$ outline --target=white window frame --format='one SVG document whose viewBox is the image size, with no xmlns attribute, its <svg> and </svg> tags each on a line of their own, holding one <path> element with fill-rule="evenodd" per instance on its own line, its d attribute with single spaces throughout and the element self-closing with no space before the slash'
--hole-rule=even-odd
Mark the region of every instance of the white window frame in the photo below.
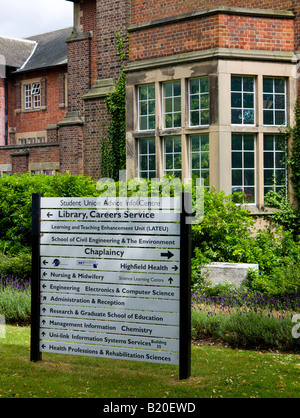
<svg viewBox="0 0 300 418">
<path fill-rule="evenodd" d="M 154 160 L 156 156 L 155 150 L 153 154 L 149 152 L 149 142 L 147 141 L 147 153 L 145 154 L 141 153 L 141 148 L 140 150 L 141 145 L 141 141 L 144 140 L 154 140 L 154 147 L 155 145 L 155 137 L 150 137 L 148 138 L 139 138 L 138 141 L 138 177 L 139 179 L 144 178 L 146 178 L 141 176 L 141 172 L 147 172 L 147 179 L 150 179 L 149 174 L 153 172 L 154 173 L 154 177 L 156 177 L 156 165 L 154 169 L 155 170 L 150 170 L 149 167 L 149 160 L 150 156 L 154 156 Z M 141 170 L 140 157 L 144 157 L 142 156 L 147 156 L 147 170 Z"/>
<path fill-rule="evenodd" d="M 206 78 L 208 79 L 208 84 L 209 82 L 209 77 L 207 76 L 202 76 L 200 77 L 194 78 L 190 78 L 188 81 L 188 95 L 189 105 L 188 109 L 189 117 L 189 127 L 194 127 L 192 128 L 201 127 L 207 127 L 209 126 L 209 122 L 206 124 L 202 124 L 201 121 L 202 120 L 201 116 L 201 112 L 205 110 L 209 111 L 208 112 L 208 118 L 209 120 L 210 106 L 209 108 L 210 98 L 210 90 L 208 85 L 208 92 L 203 92 L 203 94 L 200 90 L 200 84 L 201 86 L 200 80 Z M 193 80 L 198 80 L 199 82 L 199 93 L 195 94 L 192 94 L 191 89 L 191 84 Z M 192 112 L 195 112 L 198 111 L 200 124 L 196 125 L 192 125 L 191 120 L 191 116 Z M 193 96 L 199 96 L 199 108 L 196 110 L 192 110 L 191 101 Z M 203 95 L 208 95 L 208 108 L 201 109 L 201 96 L 205 96 Z"/>
<path fill-rule="evenodd" d="M 40 82 L 35 82 L 25 81 L 23 85 L 23 89 L 24 95 L 23 99 L 24 109 L 25 111 L 36 110 L 40 109 L 41 105 L 41 86 Z"/>
<path fill-rule="evenodd" d="M 286 127 L 287 125 L 287 81 L 285 77 L 281 77 L 263 76 L 263 82 L 265 78 L 266 79 L 271 79 L 273 82 L 273 89 L 272 93 L 266 92 L 265 92 L 263 88 L 263 125 L 266 126 L 282 126 Z M 264 114 L 265 110 L 270 111 L 270 110 L 264 108 L 264 94 L 268 94 L 273 96 L 273 103 L 274 105 L 272 110 L 273 116 L 273 124 L 265 124 L 264 121 Z M 284 104 L 285 124 L 276 124 L 276 119 L 275 117 L 276 111 L 284 111 L 281 109 L 276 109 L 276 99 L 275 101 L 276 96 L 283 96 L 284 94 Z M 284 93 L 276 93 L 275 90 L 275 80 L 283 80 L 284 82 Z"/>
<path fill-rule="evenodd" d="M 232 165 L 232 161 L 231 162 L 231 194 L 234 194 L 233 187 L 239 187 L 243 189 L 243 193 L 245 193 L 245 188 L 248 187 L 244 183 L 244 171 L 250 168 L 244 168 L 244 152 L 253 152 L 254 154 L 254 165 L 253 170 L 251 167 L 251 171 L 252 169 L 254 173 L 254 186 L 248 186 L 249 187 L 254 188 L 254 202 L 248 202 L 246 199 L 243 203 L 243 204 L 252 205 L 256 205 L 257 203 L 257 147 L 257 135 L 252 133 L 239 133 L 235 132 L 237 133 L 232 133 L 231 140 L 231 157 L 233 152 L 242 152 L 242 167 L 240 168 L 233 168 Z M 242 137 L 242 150 L 233 150 L 232 147 L 232 139 L 234 134 L 241 135 Z M 242 184 L 240 185 L 233 186 L 232 181 L 232 174 L 234 170 L 238 170 L 242 171 Z M 253 151 L 245 150 L 244 147 L 244 137 L 245 135 L 249 135 L 253 136 L 254 144 L 254 149 Z"/>
<path fill-rule="evenodd" d="M 210 160 L 209 162 L 208 168 L 203 168 L 201 167 L 202 163 L 202 154 L 206 153 L 207 155 L 208 153 L 208 158 L 210 159 L 210 153 L 208 148 L 208 151 L 203 151 L 200 149 L 199 151 L 192 151 L 192 138 L 193 136 L 197 136 L 201 137 L 203 136 L 207 136 L 209 142 L 209 133 L 205 133 L 197 134 L 199 133 L 191 135 L 190 135 L 188 139 L 189 155 L 189 172 L 190 178 L 193 178 L 193 171 L 199 171 L 200 175 L 199 179 L 200 178 L 202 178 L 202 171 L 208 171 L 210 177 Z M 192 166 L 192 155 L 199 153 L 200 157 L 199 156 L 200 164 L 200 168 L 198 169 L 193 169 Z M 204 186 L 205 188 L 209 188 L 209 184 L 208 186 Z M 201 148 L 201 144 L 200 147 Z"/>
<path fill-rule="evenodd" d="M 182 127 L 182 108 L 181 103 L 182 95 L 181 80 L 171 80 L 173 81 L 164 82 L 162 86 L 162 113 L 163 129 L 178 129 Z M 172 99 L 172 112 L 166 112 L 166 99 Z M 165 96 L 165 91 L 166 87 L 168 84 L 172 84 L 172 96 Z M 174 84 L 179 82 L 180 86 L 180 96 L 175 96 L 174 93 Z M 165 119 L 166 115 L 171 115 L 172 117 L 172 126 L 168 127 L 166 127 Z M 180 98 L 180 111 L 175 111 L 174 101 L 176 98 Z M 180 125 L 178 126 L 174 126 L 174 116 L 180 113 Z"/>
<path fill-rule="evenodd" d="M 141 131 L 153 131 L 155 130 L 156 122 L 156 96 L 154 93 L 154 99 L 149 99 L 149 86 L 153 86 L 155 91 L 155 85 L 156 84 L 152 83 L 151 84 L 138 86 L 138 130 Z M 140 94 L 140 90 L 143 86 L 148 88 L 147 95 L 147 99 L 141 99 Z M 147 114 L 143 115 L 141 115 L 141 103 L 144 102 L 147 104 Z M 141 117 L 147 117 L 147 128 L 142 130 L 141 125 Z M 154 116 L 155 121 L 155 125 L 154 128 L 149 128 L 149 118 L 150 116 Z M 149 111 L 149 103 L 150 101 L 154 101 L 154 114 L 150 114 Z"/>
<path fill-rule="evenodd" d="M 256 126 L 256 110 L 257 106 L 256 91 L 256 76 L 250 75 L 245 75 L 231 74 L 230 87 L 230 104 L 231 102 L 230 111 L 230 115 L 231 125 L 234 126 L 243 126 L 247 127 L 247 126 L 251 127 Z M 244 111 L 248 109 L 249 110 L 251 109 L 249 108 L 244 108 L 243 104 L 244 98 L 244 93 L 249 93 L 251 92 L 247 92 L 242 89 L 242 91 L 237 91 L 232 89 L 232 78 L 234 77 L 238 77 L 242 78 L 242 85 L 243 83 L 243 79 L 246 78 L 252 78 L 253 80 L 253 106 L 254 120 L 253 124 L 248 124 L 244 123 Z M 240 108 L 236 108 L 232 107 L 232 93 L 241 93 L 242 95 L 242 107 Z M 241 109 L 242 111 L 242 123 L 233 123 L 232 120 L 232 110 L 235 109 Z"/>
<path fill-rule="evenodd" d="M 173 135 L 175 136 L 165 137 L 163 139 L 163 175 L 169 175 L 167 174 L 173 175 L 177 177 L 175 173 L 179 173 L 180 171 L 180 178 L 182 178 L 182 136 L 180 135 Z M 166 141 L 169 139 L 177 139 L 175 138 L 180 138 L 181 148 L 180 152 L 175 152 L 174 147 L 174 142 L 173 140 L 172 147 L 172 152 L 166 152 Z M 177 155 L 180 154 L 181 160 L 181 165 L 180 169 L 175 169 L 174 166 L 175 159 L 174 159 L 176 154 Z M 168 155 L 172 155 L 172 164 L 173 168 L 172 169 L 166 168 L 166 156 Z"/>
<path fill-rule="evenodd" d="M 276 187 L 281 187 L 285 189 L 285 193 L 287 194 L 287 170 L 286 165 L 282 168 L 280 168 L 276 167 L 276 154 L 285 154 L 285 159 L 286 161 L 287 154 L 287 150 L 280 150 L 276 149 L 276 139 L 283 135 L 273 134 L 264 134 L 264 140 L 265 142 L 265 137 L 268 136 L 272 137 L 273 149 L 271 150 L 265 150 L 264 145 L 263 148 L 263 170 L 264 174 L 263 183 L 263 192 L 265 197 L 265 188 L 270 188 L 269 192 L 270 191 L 276 191 Z M 276 175 L 276 171 L 283 171 L 285 176 L 284 183 L 280 185 L 277 185 L 275 181 Z M 273 154 L 273 164 L 272 168 L 266 168 L 265 165 L 265 153 Z M 265 171 L 271 171 L 273 176 L 273 184 L 271 185 L 266 185 L 265 182 Z"/>
</svg>

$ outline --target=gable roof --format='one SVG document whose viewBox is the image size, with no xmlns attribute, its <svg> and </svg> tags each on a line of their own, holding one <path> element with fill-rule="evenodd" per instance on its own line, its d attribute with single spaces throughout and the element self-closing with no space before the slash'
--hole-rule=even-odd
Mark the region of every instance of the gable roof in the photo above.
<svg viewBox="0 0 300 418">
<path fill-rule="evenodd" d="M 67 29 L 58 30 L 56 31 L 38 35 L 27 38 L 26 41 L 34 42 L 36 43 L 36 47 L 32 54 L 29 58 L 18 71 L 27 71 L 44 68 L 67 64 L 67 45 L 66 40 L 71 34 L 73 28 L 65 28 Z"/>
<path fill-rule="evenodd" d="M 34 36 L 24 39 L 15 39 L 0 36 L 0 54 L 4 56 L 5 60 L 6 66 L 14 67 L 18 72 L 28 71 L 67 64 L 67 45 L 66 40 L 71 35 L 73 27 L 63 29 Z"/>
<path fill-rule="evenodd" d="M 4 56 L 6 65 L 11 67 L 20 68 L 24 63 L 30 56 L 33 53 L 36 46 L 36 42 L 32 40 L 26 40 L 9 38 L 0 36 L 0 54 Z"/>
</svg>

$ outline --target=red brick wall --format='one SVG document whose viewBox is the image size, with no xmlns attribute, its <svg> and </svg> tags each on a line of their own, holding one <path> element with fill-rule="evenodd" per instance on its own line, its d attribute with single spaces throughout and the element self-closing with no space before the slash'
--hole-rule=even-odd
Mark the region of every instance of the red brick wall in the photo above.
<svg viewBox="0 0 300 418">
<path fill-rule="evenodd" d="M 90 100 L 86 102 L 86 111 L 84 131 L 84 174 L 92 177 L 96 179 L 100 179 L 101 155 L 101 141 L 103 137 L 107 137 L 107 125 L 110 121 L 110 116 L 107 112 L 104 100 Z"/>
<path fill-rule="evenodd" d="M 97 29 L 96 6 L 96 0 L 88 0 L 90 1 L 85 1 L 81 3 L 80 8 L 81 6 L 82 15 L 80 19 L 80 23 L 82 26 L 84 33 L 91 32 L 91 36 L 92 36 L 91 40 L 90 49 L 90 60 L 91 82 L 92 85 L 97 79 Z"/>
<path fill-rule="evenodd" d="M 254 17 L 218 14 L 201 18 L 197 18 L 176 23 L 131 32 L 129 37 L 130 47 L 129 61 L 134 61 L 152 58 L 156 58 L 176 54 L 202 50 L 212 48 L 219 47 L 243 49 L 254 49 L 278 51 L 293 51 L 294 32 L 293 31 L 293 20 L 287 19 L 273 19 Z"/>
<path fill-rule="evenodd" d="M 64 126 L 59 129 L 60 151 L 60 172 L 64 173 L 68 170 L 72 175 L 83 174 L 83 133 L 82 126 Z"/>
<path fill-rule="evenodd" d="M 1 148 L 0 153 L 0 164 L 12 164 L 12 169 L 14 173 L 22 174 L 28 171 L 28 165 L 31 163 L 56 162 L 59 162 L 59 156 L 60 152 L 59 147 L 56 143 L 56 145 L 50 146 L 45 145 L 39 146 L 26 146 L 22 147 L 18 146 Z"/>
<path fill-rule="evenodd" d="M 97 2 L 97 41 L 98 49 L 97 53 L 98 67 L 98 78 L 101 79 L 112 78 L 117 79 L 121 66 L 116 53 L 117 45 L 115 33 L 119 31 L 125 41 L 126 40 L 127 30 L 129 24 L 130 2 L 127 0 L 101 0 Z"/>
<path fill-rule="evenodd" d="M 219 42 L 220 46 L 225 47 L 247 49 L 254 49 L 276 51 L 294 51 L 294 24 L 293 20 L 287 19 L 275 19 L 256 17 L 237 16 L 227 15 L 219 15 Z"/>
<path fill-rule="evenodd" d="M 66 109 L 59 107 L 60 101 L 60 75 L 66 73 L 67 71 L 66 67 L 38 72 L 26 73 L 15 76 L 14 82 L 9 83 L 9 91 L 8 89 L 10 113 L 9 114 L 9 127 L 13 127 L 16 128 L 16 133 L 32 132 L 39 131 L 44 131 L 48 125 L 57 123 L 63 119 L 66 113 Z M 16 114 L 15 109 L 20 109 L 21 106 L 20 97 L 21 88 L 20 81 L 35 78 L 45 78 L 45 88 L 41 90 L 45 90 L 45 95 L 42 94 L 42 105 L 46 104 L 46 110 L 28 111 L 17 113 Z"/>
<path fill-rule="evenodd" d="M 135 24 L 169 17 L 182 14 L 195 12 L 219 6 L 230 7 L 257 8 L 261 8 L 279 10 L 290 10 L 298 7 L 296 0 L 252 0 L 248 1 L 242 0 L 160 0 L 131 0 L 131 23 Z"/>
<path fill-rule="evenodd" d="M 300 2 L 297 0 L 250 0 L 249 2 L 244 0 L 202 0 L 201 2 L 198 0 L 153 0 L 131 0 L 131 23 L 134 24 L 143 23 L 187 13 L 191 13 L 219 6 L 230 7 L 257 8 L 279 10 L 292 10 L 296 15 L 295 26 L 296 30 L 295 41 L 295 49 L 300 49 Z"/>
<path fill-rule="evenodd" d="M 81 97 L 88 93 L 91 87 L 91 73 L 90 50 L 90 39 L 85 39 L 68 43 L 68 111 L 84 111 L 84 103 Z"/>
</svg>

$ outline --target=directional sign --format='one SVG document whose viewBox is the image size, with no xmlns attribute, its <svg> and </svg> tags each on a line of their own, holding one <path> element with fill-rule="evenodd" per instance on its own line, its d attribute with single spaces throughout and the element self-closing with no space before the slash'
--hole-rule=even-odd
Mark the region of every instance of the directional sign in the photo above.
<svg viewBox="0 0 300 418">
<path fill-rule="evenodd" d="M 108 235 L 100 234 L 102 235 L 70 234 L 63 234 L 43 234 L 41 237 L 41 244 L 64 245 L 93 245 L 102 246 L 141 247 L 154 248 L 158 247 L 171 249 L 176 248 L 180 248 L 180 236 L 151 236 L 145 235 L 141 236 L 131 235 Z"/>
<path fill-rule="evenodd" d="M 43 304 L 48 304 L 46 303 L 68 306 L 73 306 L 106 307 L 126 309 L 136 309 L 141 310 L 145 308 L 145 305 L 148 301 L 144 299 L 137 298 L 123 297 L 111 296 L 113 297 L 105 296 L 83 295 L 65 294 L 47 293 L 41 292 L 41 299 Z M 152 299 L 148 308 L 152 311 L 175 312 L 179 312 L 179 300 L 164 300 L 163 302 L 159 299 Z"/>
<path fill-rule="evenodd" d="M 41 315 L 48 316 L 58 316 L 74 318 L 103 319 L 101 320 L 133 322 L 149 324 L 174 325 L 178 325 L 179 314 L 175 313 L 155 312 L 142 311 L 122 309 L 95 308 L 71 306 L 47 305 L 46 304 L 41 306 Z"/>
<path fill-rule="evenodd" d="M 109 210 L 103 211 L 99 210 L 71 209 L 63 209 L 59 210 L 51 209 L 41 209 L 41 219 L 51 221 L 67 220 L 70 221 L 96 221 L 100 222 L 115 221 L 132 221 L 139 222 L 137 221 L 148 222 L 180 222 L 180 213 L 175 211 L 169 212 L 146 210 L 126 210 L 122 211 L 116 210 Z"/>
<path fill-rule="evenodd" d="M 41 256 L 57 256 L 58 254 L 62 257 L 75 257 L 80 258 L 85 257 L 90 258 L 99 258 L 124 260 L 170 260 L 179 262 L 180 258 L 180 251 L 176 250 L 168 251 L 160 249 L 136 248 L 130 248 L 102 247 L 80 246 L 67 246 L 41 245 L 40 250 Z"/>
<path fill-rule="evenodd" d="M 176 262 L 162 261 L 161 262 L 155 261 L 143 261 L 125 260 L 93 259 L 85 258 L 87 259 L 79 258 L 47 257 L 41 257 L 41 266 L 47 268 L 72 269 L 76 269 L 100 271 L 135 272 L 153 273 L 180 274 L 180 263 Z"/>
<path fill-rule="evenodd" d="M 33 257 L 31 351 L 31 361 L 41 360 L 41 352 L 61 353 L 161 363 L 179 365 L 180 379 L 189 374 L 189 331 L 190 327 L 188 293 L 181 285 L 190 286 L 190 233 L 185 225 L 185 218 L 179 209 L 183 206 L 183 199 L 173 198 L 145 198 L 141 197 L 123 198 L 107 197 L 101 198 L 44 198 L 39 195 L 33 195 Z"/>
<path fill-rule="evenodd" d="M 165 223 L 153 222 L 149 223 L 135 222 L 83 222 L 79 221 L 75 222 L 53 221 L 42 221 L 40 224 L 41 232 L 56 232 L 62 233 L 66 232 L 77 233 L 94 234 L 98 233 L 105 234 L 110 234 L 114 233 L 119 234 L 133 234 L 137 235 L 141 234 L 156 235 L 162 236 L 163 235 L 169 235 L 171 236 L 180 235 L 180 223 Z"/>
<path fill-rule="evenodd" d="M 144 209 L 161 210 L 180 209 L 180 198 L 160 197 L 153 197 L 149 198 L 145 197 L 116 197 L 80 198 L 67 197 L 63 198 L 49 198 L 41 200 L 41 208 L 57 208 L 66 209 L 77 208 L 81 209 L 88 208 L 106 209 L 113 208 L 124 209 Z"/>
<path fill-rule="evenodd" d="M 68 330 L 100 332 L 105 332 L 109 336 L 112 334 L 119 334 L 131 336 L 140 336 L 160 338 L 164 338 L 179 339 L 179 326 L 160 325 L 139 323 L 136 324 L 121 322 L 106 321 L 86 318 L 87 319 L 59 317 L 41 316 L 41 329 L 48 328 L 55 330 Z"/>
<path fill-rule="evenodd" d="M 60 341 L 82 343 L 88 343 L 96 345 L 103 345 L 134 348 L 139 347 L 144 349 L 172 351 L 177 352 L 179 351 L 179 340 L 177 339 L 135 336 L 116 334 L 99 333 L 84 331 L 52 330 L 54 329 L 41 328 L 40 337 L 42 340 L 55 341 L 62 342 Z"/>
<path fill-rule="evenodd" d="M 122 296 L 127 297 L 163 299 L 179 300 L 179 288 L 145 286 L 137 285 L 122 285 L 91 283 L 73 283 L 58 281 L 60 282 L 49 280 L 50 281 L 41 280 L 41 293 L 45 292 L 45 296 L 49 296 L 49 292 L 56 292 L 55 296 L 68 292 L 68 295 L 72 294 L 93 295 L 98 297 L 99 295 L 104 296 Z"/>
<path fill-rule="evenodd" d="M 167 274 L 137 272 L 116 272 L 80 270 L 64 270 L 59 268 L 57 269 L 46 269 L 42 268 L 41 273 L 41 280 L 67 280 L 72 283 L 73 282 L 85 282 L 93 284 L 96 283 L 118 283 L 116 284 L 145 285 L 160 286 L 179 286 L 179 280 L 180 276 L 174 272 Z M 48 266 L 50 263 L 44 259 L 44 261 Z"/>
<path fill-rule="evenodd" d="M 126 348 L 108 347 L 83 344 L 64 344 L 56 342 L 48 342 L 42 341 L 40 344 L 40 352 L 61 353 L 96 357 L 132 360 L 139 361 L 160 363 L 164 364 L 177 365 L 179 361 L 179 354 L 170 352 L 162 352 L 143 350 L 138 350 Z"/>
</svg>

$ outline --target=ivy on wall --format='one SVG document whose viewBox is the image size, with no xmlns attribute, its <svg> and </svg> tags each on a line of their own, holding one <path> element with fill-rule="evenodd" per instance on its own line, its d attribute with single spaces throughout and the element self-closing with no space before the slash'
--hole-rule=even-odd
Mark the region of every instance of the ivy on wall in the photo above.
<svg viewBox="0 0 300 418">
<path fill-rule="evenodd" d="M 272 221 L 278 225 L 282 225 L 286 230 L 290 232 L 295 239 L 299 239 L 300 233 L 300 114 L 299 103 L 297 100 L 295 107 L 295 124 L 287 130 L 285 135 L 286 141 L 283 145 L 283 149 L 288 149 L 288 153 L 286 161 L 288 172 L 288 178 L 291 183 L 293 192 L 290 200 L 287 198 L 286 193 L 278 193 L 274 191 L 270 191 L 265 198 L 265 204 L 280 210 L 272 214 L 267 216 L 267 219 Z M 290 141 L 289 147 L 286 147 Z"/>
<path fill-rule="evenodd" d="M 119 170 L 126 170 L 126 90 L 125 63 L 128 56 L 127 46 L 129 42 L 124 42 L 120 33 L 116 31 L 117 51 L 117 56 L 122 65 L 122 69 L 113 92 L 108 95 L 105 101 L 106 107 L 111 116 L 111 122 L 107 128 L 107 138 L 101 144 L 101 177 L 108 177 L 116 181 L 119 179 Z"/>
<path fill-rule="evenodd" d="M 293 189 L 294 198 L 298 204 L 298 209 L 300 204 L 300 112 L 299 103 L 297 99 L 295 110 L 295 125 L 290 129 L 290 133 L 292 138 L 292 144 L 291 142 L 290 153 L 287 162 L 290 169 L 290 178 L 292 183 Z"/>
</svg>

